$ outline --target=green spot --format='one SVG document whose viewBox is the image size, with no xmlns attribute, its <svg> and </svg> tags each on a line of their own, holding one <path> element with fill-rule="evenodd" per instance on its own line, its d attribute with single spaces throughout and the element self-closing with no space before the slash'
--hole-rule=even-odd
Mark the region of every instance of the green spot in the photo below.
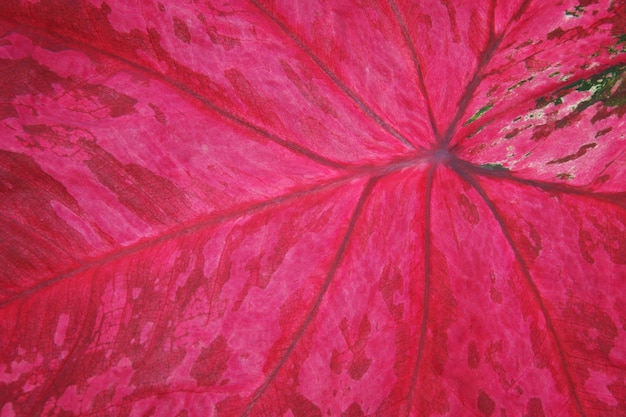
<svg viewBox="0 0 626 417">
<path fill-rule="evenodd" d="M 582 80 L 577 88 L 578 91 L 586 91 L 592 89 L 595 91 L 603 90 L 607 87 L 613 86 L 618 78 L 625 68 L 612 67 L 607 70 L 597 75 L 593 76 L 586 80 Z"/>
<path fill-rule="evenodd" d="M 584 10 L 584 9 L 581 5 L 577 5 L 579 6 L 574 7 L 574 9 L 570 11 L 569 9 L 565 11 L 565 15 L 573 17 L 578 18 L 583 14 Z"/>
<path fill-rule="evenodd" d="M 509 171 L 509 169 L 500 164 L 486 163 L 488 164 L 482 164 L 480 165 L 481 167 L 482 168 L 494 171 Z"/>
<path fill-rule="evenodd" d="M 626 104 L 626 96 L 624 92 L 623 84 L 613 92 L 613 88 L 620 79 L 624 78 L 623 75 L 626 69 L 626 65 L 618 65 L 609 68 L 601 73 L 595 75 L 587 79 L 580 80 L 565 87 L 561 90 L 571 89 L 581 92 L 591 91 L 591 98 L 578 104 L 576 110 L 580 112 L 598 102 L 602 102 L 606 106 L 610 107 L 617 106 L 622 106 Z"/>
<path fill-rule="evenodd" d="M 560 74 L 560 72 L 559 71 L 555 71 L 548 75 L 549 78 L 552 78 Z"/>
<path fill-rule="evenodd" d="M 513 122 L 516 122 L 522 119 L 522 116 L 517 116 L 514 120 L 513 118 Z"/>
<path fill-rule="evenodd" d="M 578 100 L 579 102 L 575 109 L 576 112 L 581 112 L 598 102 L 602 103 L 608 107 L 622 106 L 626 105 L 626 64 L 620 64 L 609 68 L 586 79 L 582 79 L 569 84 L 559 89 L 551 95 L 540 97 L 536 100 L 536 108 L 542 108 L 551 103 L 556 106 L 564 103 L 563 97 L 569 94 L 573 91 L 587 93 L 587 99 Z"/>
<path fill-rule="evenodd" d="M 574 177 L 572 174 L 568 173 L 560 173 L 556 175 L 556 177 L 562 180 L 570 180 L 574 178 Z"/>
<path fill-rule="evenodd" d="M 493 103 L 490 103 L 480 109 L 469 119 L 464 123 L 464 126 L 466 126 L 479 118 L 483 115 L 488 111 L 493 108 Z"/>
<path fill-rule="evenodd" d="M 537 109 L 545 107 L 549 102 L 550 101 L 548 98 L 544 97 L 540 97 L 536 99 L 536 107 Z"/>
<path fill-rule="evenodd" d="M 617 42 L 613 45 L 607 47 L 607 51 L 611 56 L 615 56 L 622 53 L 626 53 L 626 34 L 614 37 L 617 39 Z"/>
</svg>

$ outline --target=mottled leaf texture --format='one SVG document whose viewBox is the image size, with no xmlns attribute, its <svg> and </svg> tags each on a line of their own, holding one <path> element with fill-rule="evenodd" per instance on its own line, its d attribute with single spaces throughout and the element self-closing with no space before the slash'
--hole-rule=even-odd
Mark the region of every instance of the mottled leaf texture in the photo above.
<svg viewBox="0 0 626 417">
<path fill-rule="evenodd" d="M 622 417 L 626 414 L 626 0 L 235 0 L 231 1 L 117 0 L 3 0 L 0 9 L 0 416 L 376 417 Z"/>
</svg>

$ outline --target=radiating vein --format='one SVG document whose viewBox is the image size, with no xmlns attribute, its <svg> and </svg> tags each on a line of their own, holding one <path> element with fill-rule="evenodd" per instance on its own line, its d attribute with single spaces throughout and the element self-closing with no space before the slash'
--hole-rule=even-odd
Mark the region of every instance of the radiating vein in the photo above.
<svg viewBox="0 0 626 417">
<path fill-rule="evenodd" d="M 235 218 L 256 213 L 271 207 L 287 203 L 305 196 L 350 183 L 360 178 L 366 178 L 380 177 L 424 162 L 420 155 L 406 158 L 399 158 L 381 165 L 376 165 L 359 167 L 353 170 L 346 175 L 328 180 L 324 183 L 311 185 L 298 189 L 258 202 L 250 202 L 206 215 L 202 215 L 175 228 L 166 231 L 153 237 L 149 237 L 136 243 L 104 254 L 96 258 L 87 260 L 76 267 L 57 274 L 47 280 L 14 295 L 0 302 L 0 309 L 18 300 L 23 299 L 45 288 L 89 270 L 132 255 L 159 244 L 198 232 L 208 227 L 228 221 Z"/>
<path fill-rule="evenodd" d="M 392 126 L 386 122 L 367 105 L 362 98 L 361 98 L 340 80 L 337 75 L 332 72 L 313 52 L 303 41 L 299 38 L 282 22 L 273 15 L 262 5 L 256 0 L 249 0 L 254 5 L 265 15 L 278 26 L 324 73 L 334 84 L 338 87 L 367 115 L 380 127 L 389 133 L 406 146 L 411 149 L 415 149 L 415 146 L 403 135 Z"/>
<path fill-rule="evenodd" d="M 530 4 L 530 0 L 524 0 L 516 12 L 509 21 L 500 34 L 496 34 L 493 28 L 496 22 L 490 21 L 490 31 L 486 46 L 481 55 L 471 80 L 466 86 L 460 101 L 456 112 L 448 128 L 441 139 L 441 145 L 448 145 L 451 141 L 462 116 L 464 115 L 473 97 L 476 90 L 480 84 L 484 76 L 483 71 L 488 65 L 507 32 L 510 25 L 513 21 L 518 20 Z M 495 1 L 491 6 L 495 9 Z M 490 10 L 490 16 L 493 16 L 491 12 Z"/>
<path fill-rule="evenodd" d="M 400 12 L 395 1 L 396 0 L 389 0 L 389 3 L 394 13 L 397 23 L 401 30 L 406 44 L 410 52 L 412 61 L 418 78 L 418 87 L 426 103 L 429 121 L 435 138 L 439 137 L 439 133 L 432 109 L 431 102 L 425 84 L 422 70 L 416 51 L 415 46 L 409 35 L 408 29 Z"/>
<path fill-rule="evenodd" d="M 119 62 L 147 75 L 200 102 L 207 108 L 215 113 L 232 122 L 258 134 L 296 154 L 298 154 L 322 165 L 338 169 L 345 168 L 345 164 L 329 159 L 324 156 L 296 143 L 280 137 L 247 120 L 236 115 L 222 108 L 204 96 L 196 92 L 192 89 L 160 72 L 144 66 L 118 55 L 113 52 L 96 48 L 90 45 L 74 39 L 69 39 L 60 35 L 54 34 L 55 38 L 61 40 L 69 45 L 74 45 L 74 49 L 85 51 L 105 56 Z M 52 36 L 50 32 L 42 32 L 39 28 L 23 25 L 19 25 L 34 33 L 48 37 Z"/>
<path fill-rule="evenodd" d="M 548 332 L 553 340 L 562 370 L 564 374 L 571 397 L 580 416 L 586 417 L 576 390 L 573 379 L 570 373 L 568 365 L 566 361 L 564 351 L 550 315 L 537 286 L 531 276 L 530 271 L 524 259 L 519 251 L 507 226 L 504 220 L 496 206 L 473 176 L 469 173 L 460 169 L 453 167 L 454 171 L 479 194 L 481 198 L 487 206 L 498 224 L 504 236 L 512 250 L 525 278 L 526 283 L 530 290 L 544 318 Z"/>
<path fill-rule="evenodd" d="M 376 177 L 369 180 L 365 186 L 351 216 L 348 227 L 331 266 L 314 303 L 297 332 L 293 337 L 292 342 L 273 369 L 268 375 L 263 383 L 257 390 L 240 417 L 246 417 L 263 394 L 274 380 L 293 352 L 309 326 L 316 316 L 329 287 L 344 257 L 346 250 L 364 206 L 370 195 L 379 177 Z"/>
<path fill-rule="evenodd" d="M 431 216 L 431 207 L 433 178 L 436 166 L 434 163 L 428 170 L 426 178 L 425 200 L 424 223 L 424 270 L 423 299 L 422 318 L 419 336 L 419 343 L 414 366 L 412 372 L 407 399 L 406 417 L 410 417 L 414 393 L 423 356 L 427 332 L 430 297 L 431 274 L 432 268 L 431 263 L 432 251 L 431 247 L 432 241 Z"/>
<path fill-rule="evenodd" d="M 455 160 L 451 165 L 452 169 L 463 171 L 474 175 L 478 175 L 493 178 L 504 179 L 527 186 L 533 187 L 549 193 L 558 193 L 572 195 L 576 195 L 613 204 L 626 209 L 626 192 L 595 192 L 586 188 L 574 186 L 568 184 L 556 183 L 519 177 L 510 171 L 505 169 L 494 170 L 477 166 L 465 161 L 459 160 Z"/>
<path fill-rule="evenodd" d="M 219 212 L 203 216 L 157 236 L 146 239 L 112 252 L 107 253 L 98 258 L 87 261 L 75 268 L 62 273 L 0 302 L 0 309 L 16 301 L 27 297 L 54 284 L 86 271 L 135 254 L 156 245 L 198 232 L 208 227 L 239 217 L 252 214 L 271 207 L 286 203 L 293 200 L 347 183 L 352 180 L 366 175 L 366 173 L 359 173 L 359 175 L 354 175 L 338 178 L 322 184 L 318 184 L 259 202 L 255 202 L 235 208 L 229 209 L 225 212 Z"/>
<path fill-rule="evenodd" d="M 446 131 L 441 139 L 441 144 L 445 146 L 449 144 L 455 132 L 461 118 L 465 113 L 476 90 L 483 78 L 483 70 L 488 65 L 500 44 L 502 40 L 502 36 L 493 37 L 491 33 L 487 45 L 480 58 L 473 76 L 469 83 L 467 84 L 460 101 L 456 112 Z"/>
</svg>

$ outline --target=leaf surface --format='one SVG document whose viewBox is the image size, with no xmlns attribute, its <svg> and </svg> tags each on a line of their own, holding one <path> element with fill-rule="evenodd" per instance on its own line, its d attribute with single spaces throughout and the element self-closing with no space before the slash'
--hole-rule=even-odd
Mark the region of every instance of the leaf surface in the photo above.
<svg viewBox="0 0 626 417">
<path fill-rule="evenodd" d="M 254 0 L 228 3 L 6 1 L 0 14 L 0 383 L 0 416 L 40 415 L 319 416 L 621 416 L 626 405 L 626 299 L 622 294 L 626 276 L 626 4 L 622 1 L 420 1 L 290 2 Z"/>
</svg>

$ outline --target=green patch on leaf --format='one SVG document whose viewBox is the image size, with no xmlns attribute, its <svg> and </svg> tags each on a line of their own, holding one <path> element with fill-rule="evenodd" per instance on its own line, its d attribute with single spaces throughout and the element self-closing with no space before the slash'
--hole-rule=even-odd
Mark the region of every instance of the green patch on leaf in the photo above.
<svg viewBox="0 0 626 417">
<path fill-rule="evenodd" d="M 580 5 L 576 5 L 573 10 L 569 10 L 569 9 L 565 11 L 565 15 L 568 16 L 578 18 L 580 18 L 584 12 L 584 7 Z"/>
<path fill-rule="evenodd" d="M 618 36 L 614 36 L 617 40 L 615 44 L 608 46 L 607 49 L 608 53 L 613 57 L 619 54 L 626 53 L 626 34 L 625 34 Z"/>
<path fill-rule="evenodd" d="M 609 68 L 602 72 L 585 79 L 578 80 L 559 89 L 551 95 L 539 97 L 536 101 L 536 108 L 542 108 L 551 103 L 556 106 L 564 103 L 563 97 L 574 91 L 590 93 L 590 97 L 586 100 L 580 102 L 576 107 L 576 112 L 581 112 L 598 102 L 602 103 L 608 107 L 622 106 L 626 105 L 626 65 L 620 64 Z"/>
<path fill-rule="evenodd" d="M 570 180 L 574 178 L 574 177 L 572 174 L 568 173 L 560 173 L 556 175 L 557 178 L 563 180 Z"/>
<path fill-rule="evenodd" d="M 552 78 L 560 74 L 560 72 L 559 71 L 555 71 L 548 75 L 549 78 Z"/>
<path fill-rule="evenodd" d="M 618 65 L 609 68 L 601 73 L 594 75 L 587 79 L 580 80 L 565 87 L 561 90 L 569 90 L 574 89 L 580 92 L 588 91 L 592 93 L 590 98 L 578 104 L 576 111 L 580 112 L 598 102 L 603 103 L 606 107 L 622 106 L 626 105 L 626 98 L 625 89 L 626 76 L 624 73 L 626 70 L 626 65 Z M 621 79 L 621 83 L 614 89 L 616 85 Z"/>
<path fill-rule="evenodd" d="M 509 171 L 509 169 L 500 164 L 486 163 L 488 164 L 480 164 L 481 168 L 487 169 L 493 171 Z"/>
<path fill-rule="evenodd" d="M 575 87 L 577 91 L 588 91 L 594 89 L 594 93 L 607 87 L 609 83 L 613 85 L 610 80 L 617 80 L 620 74 L 624 71 L 624 67 L 616 66 L 617 67 L 612 67 L 601 73 L 593 76 L 588 79 L 581 80 L 569 85 L 565 88 Z"/>
<path fill-rule="evenodd" d="M 473 122 L 482 116 L 488 111 L 494 107 L 493 103 L 490 103 L 480 109 L 469 119 L 464 123 L 464 126 L 466 126 Z"/>
<path fill-rule="evenodd" d="M 542 108 L 546 106 L 552 101 L 553 101 L 551 97 L 550 96 L 544 97 L 543 96 L 536 99 L 536 107 L 537 109 Z"/>
</svg>

